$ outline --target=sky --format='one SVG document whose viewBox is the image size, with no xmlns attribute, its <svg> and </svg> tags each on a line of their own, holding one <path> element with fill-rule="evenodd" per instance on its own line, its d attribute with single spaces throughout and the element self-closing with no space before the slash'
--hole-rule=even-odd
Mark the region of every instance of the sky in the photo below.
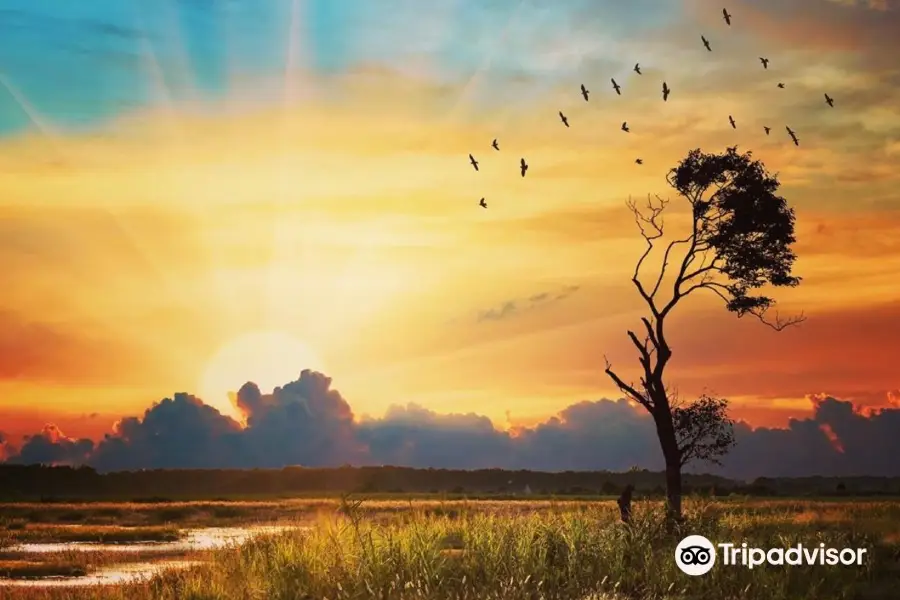
<svg viewBox="0 0 900 600">
<path fill-rule="evenodd" d="M 707 393 L 728 398 L 744 432 L 765 447 L 805 443 L 809 428 L 837 454 L 851 455 L 849 437 L 876 439 L 900 411 L 896 347 L 900 329 L 900 192 L 900 69 L 895 62 L 900 5 L 896 0 L 730 0 L 731 26 L 704 0 L 491 0 L 410 0 L 192 1 L 58 3 L 0 0 L 0 446 L 13 458 L 28 438 L 107 455 L 76 440 L 111 437 L 130 444 L 121 424 L 154 420 L 156 407 L 196 406 L 195 396 L 223 415 L 222 432 L 252 414 L 233 393 L 250 380 L 265 394 L 292 382 L 303 388 L 303 369 L 323 373 L 341 403 L 348 438 L 379 460 L 401 460 L 375 442 L 412 433 L 404 423 L 470 425 L 501 445 L 569 436 L 582 408 L 643 419 L 602 372 L 606 356 L 626 378 L 638 375 L 626 330 L 640 324 L 642 306 L 629 278 L 643 245 L 625 201 L 654 193 L 678 203 L 664 176 L 691 148 L 751 150 L 783 183 L 780 192 L 796 210 L 799 287 L 776 294 L 783 313 L 805 313 L 803 325 L 780 332 L 726 313 L 715 297 L 691 297 L 672 320 L 672 380 L 684 399 Z M 604 456 L 652 463 L 658 451 L 625 451 L 627 427 L 616 420 L 599 459 L 566 458 L 545 467 L 605 466 Z M 878 470 L 869 453 L 861 449 L 843 468 Z M 544 464 L 519 446 L 508 464 Z M 418 464 L 442 451 L 409 442 Z M 659 95 L 663 79 L 673 91 L 667 103 Z M 798 463 L 797 470 L 826 468 L 816 461 Z M 523 179 L 516 165 L 523 156 L 531 167 Z M 801 146 L 791 144 L 784 126 L 797 131 Z M 481 162 L 478 173 L 467 163 L 470 152 Z"/>
</svg>

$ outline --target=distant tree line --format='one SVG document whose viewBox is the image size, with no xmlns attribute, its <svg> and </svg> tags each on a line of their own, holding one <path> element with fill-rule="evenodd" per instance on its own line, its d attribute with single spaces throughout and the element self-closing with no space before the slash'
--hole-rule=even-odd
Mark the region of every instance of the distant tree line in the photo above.
<svg viewBox="0 0 900 600">
<path fill-rule="evenodd" d="M 510 471 L 498 469 L 470 470 L 420 469 L 386 466 L 378 467 L 302 468 L 234 470 L 148 470 L 100 473 L 89 467 L 26 465 L 0 465 L 0 501 L 104 500 L 161 501 L 168 499 L 207 499 L 254 496 L 369 494 L 437 494 L 476 497 L 571 496 L 616 496 L 628 485 L 632 485 L 639 496 L 665 496 L 665 473 L 637 470 L 621 473 L 603 472 L 560 472 Z M 760 479 L 747 483 L 710 475 L 687 475 L 684 482 L 686 493 L 719 496 L 739 495 L 780 496 L 900 495 L 900 478 L 854 477 L 840 479 L 823 477 Z"/>
</svg>

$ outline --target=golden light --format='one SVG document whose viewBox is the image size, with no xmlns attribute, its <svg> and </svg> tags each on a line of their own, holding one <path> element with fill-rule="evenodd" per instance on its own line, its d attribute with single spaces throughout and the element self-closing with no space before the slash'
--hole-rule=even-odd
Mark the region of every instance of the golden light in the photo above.
<svg viewBox="0 0 900 600">
<path fill-rule="evenodd" d="M 259 331 L 245 334 L 226 343 L 209 359 L 198 386 L 200 398 L 207 404 L 215 408 L 225 415 L 242 422 L 243 416 L 230 400 L 229 393 L 237 391 L 244 383 L 251 381 L 257 384 L 263 393 L 269 393 L 275 388 L 296 380 L 304 368 L 323 372 L 324 368 L 319 357 L 306 344 L 287 333 L 276 331 Z"/>
</svg>

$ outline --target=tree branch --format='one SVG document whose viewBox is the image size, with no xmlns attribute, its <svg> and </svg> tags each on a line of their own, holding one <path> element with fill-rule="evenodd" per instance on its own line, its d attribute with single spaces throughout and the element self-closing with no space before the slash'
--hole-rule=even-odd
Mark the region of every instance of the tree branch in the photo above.
<svg viewBox="0 0 900 600">
<path fill-rule="evenodd" d="M 652 294 L 648 293 L 646 289 L 640 280 L 640 272 L 644 262 L 653 250 L 655 241 L 663 236 L 663 230 L 664 224 L 660 217 L 668 202 L 657 197 L 659 202 L 658 206 L 654 206 L 648 194 L 647 206 L 648 214 L 646 215 L 639 209 L 633 200 L 629 198 L 627 205 L 632 212 L 640 232 L 646 243 L 646 247 L 636 264 L 632 277 L 632 281 L 642 298 L 648 306 L 655 317 L 659 314 Z"/>
<path fill-rule="evenodd" d="M 605 366 L 605 372 L 614 382 L 621 391 L 625 393 L 649 411 L 652 412 L 653 406 L 647 398 L 641 394 L 631 385 L 625 383 L 616 373 L 612 371 L 612 365 L 604 356 Z"/>
<path fill-rule="evenodd" d="M 807 320 L 802 310 L 798 315 L 784 319 L 781 318 L 777 311 L 772 321 L 767 318 L 768 307 L 762 309 L 748 311 L 762 323 L 775 331 L 781 331 L 792 326 L 798 325 Z"/>
</svg>

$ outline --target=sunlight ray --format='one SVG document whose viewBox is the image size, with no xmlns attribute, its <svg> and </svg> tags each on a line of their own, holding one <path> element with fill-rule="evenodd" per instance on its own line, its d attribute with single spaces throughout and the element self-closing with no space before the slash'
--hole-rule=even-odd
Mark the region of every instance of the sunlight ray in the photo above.
<svg viewBox="0 0 900 600">
<path fill-rule="evenodd" d="M 122 217 L 121 213 L 116 209 L 111 199 L 102 195 L 102 200 L 98 197 L 98 205 L 111 216 L 116 226 L 136 250 L 155 277 L 165 288 L 170 298 L 177 298 L 177 285 L 153 256 L 147 245 L 141 242 L 140 238 Z M 17 103 L 42 135 L 60 155 L 60 135 L 52 124 L 40 113 L 5 75 L 0 74 L 0 84 Z M 108 323 L 102 320 L 102 316 L 88 317 L 103 328 L 107 327 Z"/>
<path fill-rule="evenodd" d="M 180 150 L 188 148 L 190 143 L 186 135 L 183 124 L 180 119 L 175 96 L 167 82 L 165 73 L 152 42 L 147 35 L 146 22 L 139 9 L 134 12 L 137 29 L 145 34 L 141 36 L 141 48 L 153 91 L 164 106 L 166 114 L 166 122 L 169 126 L 169 133 L 175 147 Z M 232 315 L 236 312 L 238 299 L 231 292 L 228 280 L 221 273 L 221 269 L 215 268 L 220 261 L 214 260 L 214 254 L 213 245 L 209 243 L 201 243 L 205 263 L 207 270 L 213 273 L 212 278 L 219 300 Z M 195 207 L 190 203 L 183 203 L 184 207 L 188 208 L 193 215 L 198 216 L 199 209 Z M 194 232 L 190 233 L 201 238 Z M 180 155 L 181 151 L 174 154 Z"/>
<path fill-rule="evenodd" d="M 0 73 L 0 83 L 8 93 L 17 103 L 22 110 L 29 119 L 40 131 L 52 141 L 56 141 L 50 126 L 43 118 L 36 109 L 9 79 L 2 73 Z"/>
<path fill-rule="evenodd" d="M 160 14 L 164 20 L 165 32 L 168 38 L 167 43 L 170 51 L 176 59 L 177 75 L 181 87 L 180 91 L 185 97 L 187 103 L 192 104 L 200 99 L 198 91 L 194 85 L 193 65 L 183 37 L 182 27 L 179 21 L 179 0 L 166 0 L 159 5 Z M 182 104 L 179 98 L 178 104 Z"/>
<path fill-rule="evenodd" d="M 140 46 L 145 69 L 149 75 L 152 93 L 164 104 L 166 111 L 166 123 L 169 127 L 171 137 L 176 138 L 180 145 L 184 146 L 184 133 L 176 116 L 175 99 L 166 81 L 164 72 L 152 43 L 144 33 L 140 37 Z M 135 15 L 136 25 L 139 31 L 146 32 L 140 13 L 136 10 Z"/>
<path fill-rule="evenodd" d="M 290 240 L 292 236 L 286 235 L 280 216 L 281 208 L 288 205 L 291 191 L 291 156 L 289 150 L 293 132 L 292 110 L 295 98 L 295 79 L 299 46 L 302 8 L 301 0 L 291 0 L 291 8 L 283 79 L 282 117 L 279 159 L 281 163 L 279 171 L 279 201 L 276 205 L 278 209 L 270 209 L 271 233 L 269 242 L 270 258 L 266 295 L 267 308 L 265 318 L 270 327 L 277 327 L 281 324 L 276 321 L 281 317 L 278 307 L 280 300 L 278 289 L 279 279 L 279 268 L 286 248 L 291 248 Z M 299 270 L 306 270 L 308 257 L 308 240 L 302 229 L 299 233 L 300 244 Z M 303 310 L 304 317 L 308 314 Z"/>
<path fill-rule="evenodd" d="M 50 123 L 39 112 L 5 75 L 0 74 L 0 83 L 16 101 L 38 130 L 53 146 L 58 152 L 61 147 L 60 135 Z M 171 283 L 165 275 L 158 262 L 154 261 L 147 250 L 146 246 L 142 245 L 135 234 L 125 223 L 120 214 L 114 207 L 110 200 L 104 197 L 101 203 L 103 208 L 113 217 L 117 226 L 128 239 L 154 272 L 158 279 L 171 289 Z"/>
<path fill-rule="evenodd" d="M 503 29 L 497 41 L 486 55 L 478 67 L 464 84 L 457 98 L 439 123 L 446 124 L 458 117 L 470 99 L 472 94 L 482 82 L 484 78 L 492 69 L 497 52 L 504 47 L 509 34 L 517 23 L 526 0 L 519 0 Z M 433 147 L 429 146 L 429 150 Z"/>
</svg>

